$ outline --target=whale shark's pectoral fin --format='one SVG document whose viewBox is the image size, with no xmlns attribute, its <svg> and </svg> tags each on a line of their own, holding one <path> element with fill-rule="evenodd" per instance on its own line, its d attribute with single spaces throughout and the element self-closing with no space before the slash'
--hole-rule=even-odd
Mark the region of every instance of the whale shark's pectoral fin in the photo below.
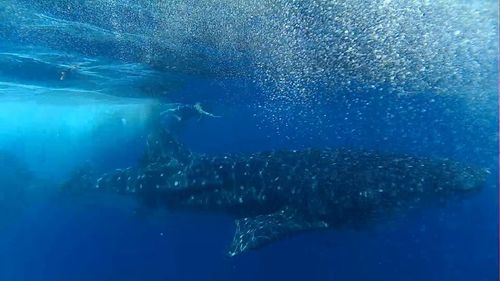
<svg viewBox="0 0 500 281">
<path fill-rule="evenodd" d="M 323 221 L 311 221 L 307 219 L 297 210 L 290 208 L 286 208 L 274 213 L 236 220 L 236 231 L 229 252 L 229 256 L 235 256 L 252 249 L 256 249 L 277 240 L 282 239 L 297 233 L 309 230 L 318 229 L 323 229 L 328 228 L 328 224 Z"/>
</svg>

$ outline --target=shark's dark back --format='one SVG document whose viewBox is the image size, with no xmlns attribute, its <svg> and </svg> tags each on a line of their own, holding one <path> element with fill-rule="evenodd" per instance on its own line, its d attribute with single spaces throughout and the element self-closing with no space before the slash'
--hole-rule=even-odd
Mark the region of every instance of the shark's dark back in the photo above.
<svg viewBox="0 0 500 281">
<path fill-rule="evenodd" d="M 285 151 L 265 152 L 248 155 L 230 155 L 211 157 L 201 157 L 184 171 L 188 184 L 184 189 L 184 196 L 195 199 L 188 202 L 176 197 L 177 204 L 185 203 L 191 207 L 210 210 L 217 210 L 239 214 L 254 215 L 278 210 L 284 206 L 292 206 L 311 216 L 329 216 L 333 211 L 337 219 L 353 215 L 355 220 L 362 221 L 356 214 L 360 213 L 367 217 L 371 215 L 376 216 L 378 212 L 396 211 L 413 207 L 447 194 L 443 183 L 457 177 L 461 170 L 450 171 L 450 167 L 455 166 L 456 162 L 403 155 L 341 149 L 337 150 L 326 149 L 322 150 L 309 149 L 302 151 Z M 197 183 L 190 186 L 189 182 Z"/>
</svg>

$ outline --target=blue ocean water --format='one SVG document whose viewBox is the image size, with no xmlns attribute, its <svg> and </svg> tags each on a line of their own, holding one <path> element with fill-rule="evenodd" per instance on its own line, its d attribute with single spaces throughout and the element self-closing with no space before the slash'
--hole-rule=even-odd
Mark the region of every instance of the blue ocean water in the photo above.
<svg viewBox="0 0 500 281">
<path fill-rule="evenodd" d="M 376 0 L 322 1 L 260 1 L 94 0 L 4 0 L 0 2 L 0 232 L 0 280 L 148 280 L 373 280 L 482 281 L 498 279 L 498 1 L 452 0 L 423 1 Z M 158 111 L 198 103 L 218 117 L 201 117 L 183 122 L 177 133 L 179 141 L 195 153 L 213 155 L 329 147 L 359 149 L 451 159 L 490 171 L 481 193 L 459 200 L 450 199 L 444 206 L 430 206 L 387 217 L 361 227 L 302 233 L 233 258 L 226 254 L 234 233 L 234 222 L 230 216 L 209 213 L 167 212 L 146 207 L 131 198 L 107 194 L 65 194 L 60 188 L 76 168 L 86 164 L 101 172 L 136 165 L 143 155 L 145 143 Z"/>
</svg>

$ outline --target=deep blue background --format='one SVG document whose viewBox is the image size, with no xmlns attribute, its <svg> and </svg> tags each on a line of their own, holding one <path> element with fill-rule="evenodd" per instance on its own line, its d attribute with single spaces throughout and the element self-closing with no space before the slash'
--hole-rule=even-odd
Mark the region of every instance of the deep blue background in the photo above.
<svg viewBox="0 0 500 281">
<path fill-rule="evenodd" d="M 498 279 L 498 137 L 497 64 L 479 65 L 471 77 L 494 79 L 487 85 L 478 85 L 478 92 L 440 95 L 424 92 L 402 95 L 380 91 L 339 93 L 316 91 L 314 100 L 283 108 L 270 106 L 264 90 L 251 81 L 227 77 L 221 81 L 213 69 L 230 69 L 242 75 L 252 54 L 233 60 L 222 51 L 212 49 L 188 36 L 176 39 L 185 47 L 168 54 L 168 48 L 120 40 L 113 22 L 118 18 L 124 19 L 122 26 L 126 32 L 153 31 L 158 23 L 139 12 L 145 18 L 131 18 L 125 4 L 115 8 L 115 19 L 94 11 L 100 8 L 82 1 L 10 1 L 0 4 L 0 15 L 9 16 L 9 20 L 0 19 L 0 98 L 12 91 L 30 97 L 23 101 L 42 112 L 45 105 L 30 100 L 42 91 L 50 97 L 57 88 L 72 98 L 82 89 L 123 96 L 138 94 L 164 96 L 164 102 L 200 103 L 223 118 L 192 120 L 178 136 L 195 153 L 249 152 L 276 149 L 298 149 L 310 147 L 350 147 L 409 153 L 421 156 L 447 157 L 490 169 L 491 173 L 484 190 L 476 196 L 438 208 L 418 210 L 382 221 L 359 230 L 337 230 L 299 235 L 235 258 L 226 257 L 226 251 L 232 239 L 234 228 L 231 218 L 206 214 L 167 214 L 139 206 L 131 199 L 109 196 L 71 196 L 60 194 L 56 182 L 63 181 L 70 166 L 88 160 L 103 170 L 133 165 L 142 152 L 145 133 L 140 130 L 130 139 L 122 140 L 121 123 L 111 122 L 100 128 L 94 139 L 86 138 L 75 154 L 55 153 L 65 147 L 71 138 L 45 138 L 23 131 L 11 141 L 8 148 L 25 159 L 34 171 L 52 171 L 42 190 L 32 190 L 21 202 L 13 201 L 7 203 L 17 213 L 10 218 L 0 213 L 0 281 L 130 281 L 321 280 L 489 281 Z M 79 29 L 62 30 L 66 20 L 111 30 L 104 39 L 88 36 Z M 32 122 L 39 133 L 46 129 L 35 122 L 38 115 L 27 113 L 22 120 L 8 120 L 0 125 L 16 127 L 17 123 Z M 85 68 L 87 73 L 74 71 L 61 81 L 61 73 L 90 57 L 96 60 Z M 166 54 L 154 53 L 149 65 L 140 63 L 151 46 L 155 50 L 165 50 Z M 51 16 L 64 22 L 35 19 L 34 13 Z M 184 72 L 167 71 L 171 64 Z M 44 54 L 52 52 L 54 59 L 45 59 Z M 8 137 L 0 133 L 0 144 Z M 29 154 L 39 149 L 42 156 Z M 53 28 L 37 28 L 37 24 L 49 26 Z M 275 116 L 284 116 L 285 121 L 279 121 Z M 100 75 L 88 75 L 89 69 Z M 492 46 L 484 46 L 484 50 L 491 51 Z M 24 85 L 37 86 L 26 89 Z"/>
</svg>

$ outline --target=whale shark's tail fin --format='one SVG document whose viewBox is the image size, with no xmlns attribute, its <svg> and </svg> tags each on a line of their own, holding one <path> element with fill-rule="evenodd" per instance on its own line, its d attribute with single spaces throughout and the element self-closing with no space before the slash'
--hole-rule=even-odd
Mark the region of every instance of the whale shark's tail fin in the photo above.
<svg viewBox="0 0 500 281">
<path fill-rule="evenodd" d="M 297 210 L 290 208 L 286 208 L 274 213 L 256 216 L 256 217 L 240 219 L 236 221 L 236 231 L 228 255 L 235 256 L 253 249 L 257 249 L 266 245 L 274 241 L 282 239 L 301 232 L 316 229 L 324 229 L 328 228 L 328 224 L 323 221 L 313 221 L 309 220 Z"/>
</svg>

